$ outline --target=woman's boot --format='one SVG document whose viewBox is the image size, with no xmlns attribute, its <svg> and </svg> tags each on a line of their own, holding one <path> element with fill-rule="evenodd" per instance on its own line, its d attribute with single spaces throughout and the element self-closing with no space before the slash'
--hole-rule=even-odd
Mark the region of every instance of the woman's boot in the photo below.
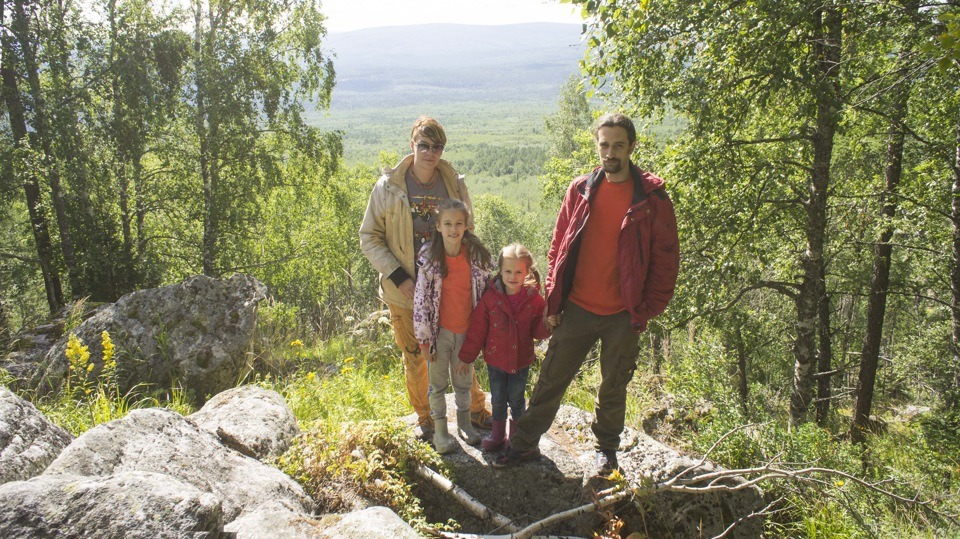
<svg viewBox="0 0 960 539">
<path fill-rule="evenodd" d="M 434 427 L 435 429 L 433 437 L 433 443 L 438 454 L 447 454 L 451 452 L 456 448 L 457 444 L 455 439 L 449 435 L 447 422 L 445 418 L 441 420 L 435 420 Z"/>
<path fill-rule="evenodd" d="M 469 408 L 466 410 L 457 412 L 457 420 L 459 432 L 459 436 L 469 445 L 475 445 L 481 442 L 481 438 L 472 425 Z"/>
<path fill-rule="evenodd" d="M 481 446 L 484 451 L 494 451 L 499 449 L 503 446 L 506 426 L 506 421 L 493 419 L 492 422 L 492 427 L 489 435 L 482 440 Z"/>
</svg>

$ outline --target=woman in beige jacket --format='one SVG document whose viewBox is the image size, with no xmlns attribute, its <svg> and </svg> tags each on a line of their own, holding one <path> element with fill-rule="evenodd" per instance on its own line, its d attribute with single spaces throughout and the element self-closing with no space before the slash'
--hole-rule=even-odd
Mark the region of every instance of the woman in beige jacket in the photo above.
<svg viewBox="0 0 960 539">
<path fill-rule="evenodd" d="M 379 274 L 380 296 L 390 311 L 395 339 L 402 352 L 408 397 L 417 414 L 421 438 L 430 439 L 434 430 L 428 399 L 429 380 L 427 367 L 414 334 L 413 319 L 413 300 L 417 271 L 415 259 L 423 240 L 435 226 L 429 222 L 433 207 L 443 198 L 453 198 L 463 201 L 471 212 L 469 225 L 473 226 L 472 207 L 464 179 L 449 163 L 441 158 L 446 140 L 444 128 L 434 118 L 422 117 L 414 123 L 410 140 L 411 153 L 402 159 L 394 168 L 385 170 L 372 191 L 359 232 L 361 250 Z M 471 395 L 471 417 L 475 427 L 490 429 L 490 414 L 485 405 L 486 396 L 474 377 Z"/>
</svg>

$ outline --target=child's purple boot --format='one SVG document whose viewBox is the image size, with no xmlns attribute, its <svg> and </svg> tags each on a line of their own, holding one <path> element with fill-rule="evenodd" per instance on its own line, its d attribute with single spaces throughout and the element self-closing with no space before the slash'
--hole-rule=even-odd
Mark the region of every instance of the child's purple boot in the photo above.
<svg viewBox="0 0 960 539">
<path fill-rule="evenodd" d="M 483 451 L 494 451 L 499 449 L 503 446 L 506 426 L 506 422 L 502 420 L 494 420 L 492 422 L 492 427 L 489 435 L 482 440 L 481 444 Z"/>
</svg>

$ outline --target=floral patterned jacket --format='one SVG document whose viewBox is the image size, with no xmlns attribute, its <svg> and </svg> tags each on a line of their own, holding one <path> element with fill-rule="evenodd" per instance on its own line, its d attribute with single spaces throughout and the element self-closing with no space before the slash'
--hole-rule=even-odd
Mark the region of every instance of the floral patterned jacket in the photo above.
<svg viewBox="0 0 960 539">
<path fill-rule="evenodd" d="M 414 334 L 421 345 L 429 345 L 431 353 L 435 353 L 435 347 L 439 330 L 439 319 L 442 283 L 439 264 L 428 260 L 428 254 L 431 243 L 426 243 L 419 252 L 420 271 L 416 284 L 414 300 Z M 485 289 L 490 273 L 489 269 L 483 267 L 474 260 L 470 260 L 471 274 L 471 309 L 476 306 Z"/>
</svg>

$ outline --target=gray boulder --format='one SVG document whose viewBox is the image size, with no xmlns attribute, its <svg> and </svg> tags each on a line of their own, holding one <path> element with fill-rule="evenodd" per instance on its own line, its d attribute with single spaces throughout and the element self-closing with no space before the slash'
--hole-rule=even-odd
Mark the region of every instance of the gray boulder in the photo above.
<svg viewBox="0 0 960 539">
<path fill-rule="evenodd" d="M 321 533 L 324 527 L 323 523 L 309 516 L 278 502 L 271 501 L 264 504 L 227 525 L 223 531 L 235 533 L 237 539 L 290 539 L 323 537 Z"/>
<path fill-rule="evenodd" d="M 378 506 L 359 511 L 324 519 L 325 523 L 332 520 L 333 524 L 323 530 L 318 537 L 326 539 L 380 539 L 388 537 L 394 539 L 418 539 L 422 537 L 397 515 L 388 508 Z"/>
<path fill-rule="evenodd" d="M 123 472 L 115 475 L 102 477 L 82 477 L 70 475 L 42 475 L 27 481 L 15 481 L 0 486 L 0 537 L 27 539 L 55 537 L 66 539 L 91 537 L 125 539 L 140 539 L 198 537 L 220 537 L 222 528 L 220 498 L 166 475 L 146 472 Z"/>
<path fill-rule="evenodd" d="M 45 475 L 63 474 L 86 476 L 108 476 L 135 471 L 167 474 L 204 492 L 216 495 L 222 500 L 223 522 L 231 522 L 245 512 L 254 510 L 267 500 L 275 500 L 308 515 L 313 509 L 313 503 L 298 483 L 278 470 L 223 446 L 216 438 L 176 412 L 159 409 L 133 410 L 127 417 L 97 426 L 74 440 L 46 470 Z"/>
<path fill-rule="evenodd" d="M 94 376 L 102 370 L 102 331 L 108 331 L 115 346 L 121 390 L 126 391 L 140 383 L 166 388 L 177 382 L 195 396 L 197 402 L 234 386 L 250 368 L 257 305 L 266 298 L 267 287 L 249 275 L 237 274 L 227 279 L 219 280 L 200 275 L 189 278 L 180 284 L 133 292 L 86 320 L 72 332 L 90 349 Z M 59 387 L 68 371 L 65 353 L 69 335 L 63 335 L 47 353 L 31 385 L 43 391 Z"/>
<path fill-rule="evenodd" d="M 200 410 L 188 417 L 202 429 L 214 435 L 225 445 L 243 454 L 260 460 L 281 455 L 289 446 L 294 437 L 300 432 L 295 417 L 281 395 L 276 392 L 256 386 L 243 386 L 219 393 L 207 402 Z"/>
<path fill-rule="evenodd" d="M 331 514 L 316 518 L 306 516 L 279 503 L 269 502 L 229 524 L 224 528 L 225 532 L 235 533 L 238 539 L 420 539 L 420 535 L 389 508 L 379 506 L 344 514 Z"/>
<path fill-rule="evenodd" d="M 48 420 L 29 402 L 19 397 L 4 386 L 0 386 L 0 483 L 27 479 L 39 475 L 60 453 L 73 440 L 73 436 Z"/>
</svg>

